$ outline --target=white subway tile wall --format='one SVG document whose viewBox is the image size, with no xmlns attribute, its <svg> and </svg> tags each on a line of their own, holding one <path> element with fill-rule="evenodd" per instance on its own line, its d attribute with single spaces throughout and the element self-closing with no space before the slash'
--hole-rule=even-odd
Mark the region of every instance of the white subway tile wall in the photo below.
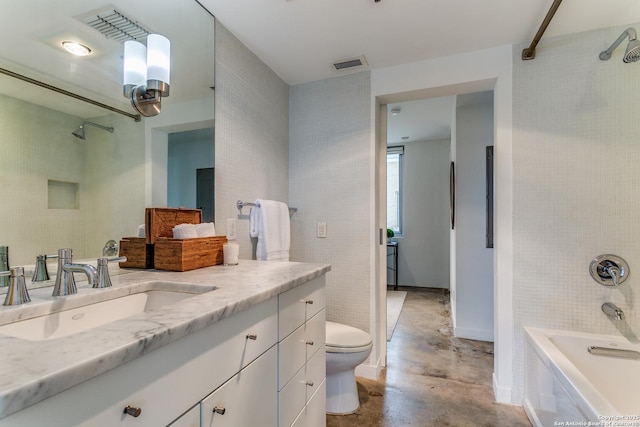
<svg viewBox="0 0 640 427">
<path fill-rule="evenodd" d="M 514 45 L 513 80 L 513 142 L 514 180 L 513 230 L 514 265 L 513 288 L 515 328 L 514 363 L 515 374 L 514 401 L 521 401 L 523 391 L 523 326 L 533 326 L 611 334 L 640 335 L 640 324 L 638 288 L 640 281 L 639 211 L 640 207 L 640 153 L 638 107 L 640 64 L 623 64 L 622 57 L 626 42 L 619 47 L 609 61 L 601 61 L 597 55 L 612 43 L 627 26 L 570 35 L 543 39 L 534 60 L 522 61 L 519 54 L 525 45 Z M 629 263 L 631 272 L 628 280 L 618 288 L 607 288 L 596 283 L 589 275 L 588 264 L 595 256 L 608 253 L 619 255 Z M 606 300 L 615 303 L 625 312 L 626 322 L 617 327 L 600 310 Z"/>
<path fill-rule="evenodd" d="M 290 199 L 299 209 L 292 224 L 293 247 L 292 260 L 328 263 L 333 267 L 327 275 L 327 319 L 369 331 L 371 282 L 370 267 L 370 239 L 375 230 L 371 221 L 372 197 L 371 185 L 370 118 L 370 72 L 363 72 L 342 77 L 292 86 L 290 93 Z M 327 238 L 316 239 L 316 225 L 319 220 L 327 223 Z"/>
</svg>

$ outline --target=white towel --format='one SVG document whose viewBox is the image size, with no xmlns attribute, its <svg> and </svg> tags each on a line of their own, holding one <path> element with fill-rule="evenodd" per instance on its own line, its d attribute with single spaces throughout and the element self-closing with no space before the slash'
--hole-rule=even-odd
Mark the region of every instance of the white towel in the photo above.
<svg viewBox="0 0 640 427">
<path fill-rule="evenodd" d="M 285 261 L 289 261 L 290 237 L 290 232 L 289 209 L 285 203 L 269 200 L 264 200 L 258 199 L 255 207 L 251 210 L 250 219 L 250 235 L 253 237 L 258 237 L 256 256 L 257 260 L 265 260 L 269 261 L 274 260 Z"/>
<path fill-rule="evenodd" d="M 198 237 L 195 224 L 181 224 L 176 226 L 172 229 L 173 233 L 173 238 L 178 239 L 185 239 L 194 238 Z"/>
<path fill-rule="evenodd" d="M 215 227 L 213 222 L 208 222 L 210 223 L 206 223 L 196 224 L 196 228 L 197 236 L 200 237 L 214 237 L 216 236 Z"/>
</svg>

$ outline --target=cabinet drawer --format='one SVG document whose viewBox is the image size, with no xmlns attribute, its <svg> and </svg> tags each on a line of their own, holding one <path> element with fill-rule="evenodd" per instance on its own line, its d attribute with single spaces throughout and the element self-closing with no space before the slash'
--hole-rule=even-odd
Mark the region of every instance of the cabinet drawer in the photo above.
<svg viewBox="0 0 640 427">
<path fill-rule="evenodd" d="M 307 346 L 305 336 L 305 326 L 302 325 L 278 344 L 278 390 L 281 390 L 304 365 L 306 360 Z"/>
<path fill-rule="evenodd" d="M 326 376 L 326 351 L 318 351 L 309 361 L 306 365 L 305 382 L 306 386 L 306 401 L 308 402 L 324 381 Z"/>
<path fill-rule="evenodd" d="M 279 318 L 279 339 L 281 340 L 291 333 L 325 306 L 324 276 L 322 276 L 281 294 L 278 296 Z"/>
<path fill-rule="evenodd" d="M 279 418 L 279 427 L 289 427 L 304 408 L 306 401 L 306 391 L 305 370 L 303 366 L 295 375 L 278 394 Z"/>
<path fill-rule="evenodd" d="M 322 382 L 307 404 L 305 410 L 305 422 L 300 426 L 309 427 L 326 427 L 326 381 L 323 380 Z"/>
<path fill-rule="evenodd" d="M 201 427 L 200 420 L 200 405 L 198 404 L 191 409 L 169 425 L 168 427 Z"/>
<path fill-rule="evenodd" d="M 124 426 L 147 427 L 166 426 L 235 374 L 270 347 L 277 342 L 277 298 L 272 298 L 129 362 L 121 366 L 5 418 L 0 423 L 4 427 L 20 427 L 29 425 L 45 425 L 49 427 L 88 426 L 99 426 L 120 427 Z M 142 408 L 139 417 L 122 414 L 127 405 Z M 246 338 L 247 334 L 257 334 L 256 340 Z M 270 370 L 277 365 L 275 359 Z"/>
<path fill-rule="evenodd" d="M 202 426 L 211 427 L 253 427 L 257 426 L 272 427 L 277 426 L 277 409 L 276 374 L 273 368 L 276 364 L 277 352 L 275 346 L 266 353 L 257 359 L 237 374 L 201 402 L 201 412 Z"/>
<path fill-rule="evenodd" d="M 307 361 L 317 352 L 321 350 L 325 353 L 326 331 L 326 310 L 323 309 L 308 321 L 305 326 L 305 342 L 307 343 L 306 348 L 307 352 L 306 357 Z"/>
</svg>

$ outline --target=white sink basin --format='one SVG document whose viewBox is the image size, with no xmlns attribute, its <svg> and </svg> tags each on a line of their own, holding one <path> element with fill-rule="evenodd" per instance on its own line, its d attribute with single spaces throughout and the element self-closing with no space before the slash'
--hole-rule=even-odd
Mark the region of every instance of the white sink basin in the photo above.
<svg viewBox="0 0 640 427">
<path fill-rule="evenodd" d="M 34 341 L 51 340 L 84 331 L 180 301 L 193 296 L 214 290 L 216 286 L 204 286 L 165 282 L 148 282 L 135 286 L 131 293 L 122 295 L 124 288 L 110 288 L 106 290 L 95 290 L 92 297 L 103 296 L 102 300 L 71 308 L 64 308 L 64 304 L 60 309 L 40 316 L 3 325 L 0 325 L 0 334 L 11 336 L 26 340 Z M 62 298 L 68 298 L 70 302 L 76 297 L 87 299 L 87 295 L 73 295 Z"/>
</svg>

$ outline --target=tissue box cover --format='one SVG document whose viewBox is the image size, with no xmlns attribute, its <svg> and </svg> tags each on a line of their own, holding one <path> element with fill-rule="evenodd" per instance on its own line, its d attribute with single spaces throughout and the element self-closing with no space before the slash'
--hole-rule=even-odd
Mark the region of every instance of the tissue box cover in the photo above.
<svg viewBox="0 0 640 427">
<path fill-rule="evenodd" d="M 150 244 L 154 244 L 158 238 L 173 238 L 173 227 L 180 224 L 200 224 L 202 217 L 202 211 L 198 209 L 153 208 L 146 208 L 145 217 L 145 221 L 146 243 Z"/>
</svg>

